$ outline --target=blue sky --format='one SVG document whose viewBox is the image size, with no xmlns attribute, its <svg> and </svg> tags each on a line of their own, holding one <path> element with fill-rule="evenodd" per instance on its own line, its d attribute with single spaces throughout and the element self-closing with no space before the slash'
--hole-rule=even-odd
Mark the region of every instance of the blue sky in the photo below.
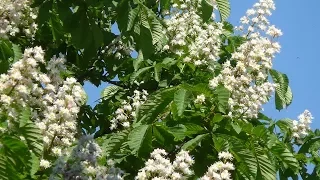
<svg viewBox="0 0 320 180">
<path fill-rule="evenodd" d="M 317 52 L 320 51 L 320 36 L 316 34 L 319 32 L 320 26 L 319 18 L 320 16 L 320 0 L 292 0 L 288 1 L 282 0 L 276 0 L 276 9 L 270 19 L 271 23 L 274 24 L 283 31 L 284 35 L 280 39 L 280 43 L 282 46 L 281 52 L 274 61 L 274 69 L 282 72 L 288 75 L 293 93 L 293 103 L 286 109 L 279 112 L 275 108 L 273 98 L 269 103 L 265 105 L 264 112 L 265 114 L 274 119 L 289 118 L 296 119 L 296 117 L 306 109 L 310 110 L 315 118 L 312 124 L 312 129 L 320 128 L 320 112 L 318 112 L 318 104 L 320 101 L 320 78 L 320 64 L 318 61 Z M 229 20 L 232 24 L 237 25 L 240 18 L 245 14 L 246 10 L 259 0 L 230 0 L 231 4 L 231 15 Z M 100 91 L 108 85 L 104 84 L 97 88 L 89 83 L 85 84 L 85 89 L 89 96 L 88 103 L 92 105 L 94 101 L 100 97 Z"/>
</svg>

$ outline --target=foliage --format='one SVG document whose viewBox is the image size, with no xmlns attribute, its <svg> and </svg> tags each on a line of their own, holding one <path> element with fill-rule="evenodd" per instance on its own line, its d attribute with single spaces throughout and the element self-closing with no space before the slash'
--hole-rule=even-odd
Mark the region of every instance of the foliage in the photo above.
<svg viewBox="0 0 320 180">
<path fill-rule="evenodd" d="M 101 92 L 101 97 L 94 107 L 83 105 L 78 114 L 78 133 L 74 133 L 77 140 L 82 135 L 93 134 L 96 142 L 100 145 L 102 157 L 99 161 L 101 166 L 107 166 L 109 159 L 113 160 L 115 166 L 123 170 L 125 179 L 134 179 L 154 149 L 160 148 L 168 152 L 167 157 L 172 160 L 182 150 L 187 150 L 194 159 L 192 179 L 203 177 L 209 166 L 219 161 L 218 152 L 229 151 L 233 156 L 234 170 L 231 175 L 232 179 L 296 179 L 300 176 L 304 179 L 312 180 L 320 179 L 320 130 L 308 131 L 306 136 L 299 138 L 293 136 L 295 127 L 291 119 L 274 120 L 261 113 L 254 117 L 245 116 L 245 111 L 241 114 L 232 112 L 229 99 L 235 99 L 235 91 L 226 84 L 218 82 L 212 87 L 212 78 L 218 78 L 229 68 L 237 67 L 240 62 L 235 55 L 253 38 L 249 33 L 244 36 L 238 35 L 231 24 L 227 22 L 230 11 L 230 2 L 226 0 L 201 0 L 197 1 L 179 0 L 102 0 L 30 0 L 33 8 L 37 10 L 37 17 L 34 21 L 39 26 L 33 38 L 20 33 L 15 36 L 1 37 L 0 42 L 0 74 L 7 73 L 12 64 L 20 60 L 24 50 L 29 47 L 41 46 L 46 53 L 45 61 L 49 61 L 54 55 L 65 54 L 67 61 L 67 70 L 60 76 L 67 77 L 74 77 L 82 84 L 89 82 L 97 86 L 104 82 L 111 84 Z M 0 112 L 0 179 L 47 179 L 52 173 L 54 166 L 46 169 L 39 166 L 44 155 L 54 162 L 58 157 L 49 156 L 43 146 L 41 131 L 31 117 L 31 107 L 19 108 L 19 119 L 13 124 L 8 123 L 9 112 Z M 210 47 L 217 48 L 219 52 L 209 57 L 203 49 L 196 49 L 200 57 L 194 61 L 187 61 L 188 54 L 179 53 L 192 51 L 191 45 L 201 36 L 196 34 L 185 37 L 186 44 L 180 46 L 171 42 L 174 37 L 170 37 L 167 20 L 171 18 L 170 12 L 185 12 L 180 9 L 184 3 L 193 8 L 196 17 L 201 17 L 197 22 L 202 29 L 198 34 L 209 32 L 212 27 L 219 41 L 209 42 Z M 271 68 L 261 69 L 266 76 L 263 81 L 254 80 L 248 83 L 247 90 L 254 82 L 257 87 L 271 79 L 275 84 L 275 101 L 276 109 L 281 110 L 289 106 L 293 99 L 288 76 Z M 124 117 L 132 124 L 128 127 L 122 126 L 116 129 L 109 129 L 119 109 L 128 112 L 131 106 L 130 117 Z M 137 105 L 128 105 L 134 94 L 144 90 L 150 93 L 144 102 Z M 258 76 L 259 71 L 247 67 L 246 72 L 254 77 Z M 311 174 L 306 170 L 309 163 L 314 165 Z M 217 14 L 221 15 L 219 20 L 212 17 Z M 256 57 L 257 61 L 262 61 L 260 57 Z M 40 67 L 42 71 L 46 72 L 45 68 Z M 200 66 L 196 60 L 201 60 Z M 0 101 L 0 107 L 5 105 Z"/>
</svg>

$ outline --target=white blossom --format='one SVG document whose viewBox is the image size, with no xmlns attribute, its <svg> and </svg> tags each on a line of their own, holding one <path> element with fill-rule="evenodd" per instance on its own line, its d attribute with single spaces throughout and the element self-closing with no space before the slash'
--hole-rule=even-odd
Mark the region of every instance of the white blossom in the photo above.
<svg viewBox="0 0 320 180">
<path fill-rule="evenodd" d="M 241 17 L 241 27 L 243 35 L 246 39 L 246 41 L 238 47 L 236 52 L 232 53 L 232 58 L 228 60 L 223 64 L 223 68 L 220 74 L 212 79 L 209 83 L 210 87 L 214 89 L 220 84 L 222 84 L 231 92 L 231 96 L 229 100 L 230 115 L 235 116 L 241 116 L 244 118 L 256 118 L 263 105 L 267 102 L 269 98 L 275 90 L 276 84 L 267 81 L 268 72 L 272 67 L 272 61 L 275 56 L 275 54 L 280 52 L 280 44 L 274 39 L 282 35 L 282 31 L 269 24 L 267 17 L 271 15 L 271 10 L 276 9 L 273 0 L 261 0 L 253 6 L 255 7 L 247 11 L 247 16 Z M 237 62 L 235 67 L 231 66 L 231 61 L 233 60 Z M 243 27 L 247 27 L 247 31 L 243 30 Z"/>
<path fill-rule="evenodd" d="M 135 89 L 134 94 L 132 97 L 128 97 L 127 101 L 123 101 L 122 104 L 123 106 L 117 109 L 114 114 L 115 116 L 114 118 L 110 120 L 111 124 L 109 128 L 111 129 L 109 130 L 114 130 L 120 127 L 126 128 L 130 127 L 131 122 L 134 118 L 136 109 L 138 109 L 147 99 L 148 94 L 146 90 L 142 90 L 141 92 Z"/>
<path fill-rule="evenodd" d="M 49 168 L 51 166 L 49 161 L 47 160 L 41 159 L 40 162 L 40 167 L 44 168 L 45 169 Z"/>
<path fill-rule="evenodd" d="M 36 22 L 35 24 L 35 20 L 37 17 L 37 9 L 35 9 L 31 8 L 32 1 L 30 0 L 1 0 L 0 3 L 0 38 L 7 38 L 11 36 L 16 36 L 16 34 L 21 33 L 22 33 L 29 37 L 33 37 L 35 33 L 38 28 Z M 33 61 L 29 61 L 29 65 L 35 66 L 37 62 Z"/>
<path fill-rule="evenodd" d="M 313 117 L 311 113 L 307 110 L 306 109 L 303 113 L 298 116 L 299 121 L 294 120 L 292 121 L 293 127 L 292 126 L 293 133 L 293 137 L 300 139 L 308 135 L 308 131 L 310 131 L 311 130 L 310 125 L 312 121 Z"/>
<path fill-rule="evenodd" d="M 231 173 L 228 171 L 232 170 L 236 170 L 235 169 L 234 165 L 230 162 L 228 162 L 228 160 L 231 161 L 233 158 L 232 154 L 231 154 L 228 152 L 219 152 L 218 156 L 221 161 L 216 162 L 209 167 L 206 173 L 203 177 L 200 178 L 200 180 L 231 180 Z"/>
<path fill-rule="evenodd" d="M 165 150 L 161 149 L 156 149 L 150 154 L 151 158 L 145 163 L 145 167 L 139 170 L 138 175 L 134 178 L 137 180 L 162 179 L 161 180 L 167 179 L 178 180 L 186 180 L 189 176 L 193 174 L 193 171 L 189 168 L 193 165 L 194 161 L 188 153 L 188 152 L 183 150 L 179 152 L 176 156 L 176 158 L 171 164 L 170 160 L 165 157 L 167 154 Z"/>
<path fill-rule="evenodd" d="M 208 23 L 202 23 L 202 18 L 197 12 L 200 7 L 201 9 L 201 1 L 180 0 L 180 4 L 174 4 L 168 19 L 166 19 L 167 30 L 166 35 L 167 33 L 169 39 L 169 43 L 163 47 L 163 50 L 167 50 L 171 51 L 183 59 L 184 62 L 187 63 L 191 62 L 198 66 L 211 64 L 209 63 L 218 59 L 221 42 L 221 38 L 219 37 L 222 33 L 222 28 L 223 24 L 218 22 L 213 21 Z M 212 16 L 212 20 L 214 20 L 214 16 Z"/>
<path fill-rule="evenodd" d="M 108 166 L 102 166 L 98 164 L 98 161 L 101 156 L 102 151 L 99 145 L 94 142 L 93 136 L 89 135 L 90 136 L 84 136 L 80 138 L 76 147 L 72 151 L 69 155 L 65 155 L 58 158 L 53 167 L 52 173 L 49 179 L 54 180 L 58 178 L 60 174 L 66 179 L 77 179 L 77 177 L 81 177 L 83 179 L 101 179 L 123 180 L 123 171 L 117 168 L 115 168 L 113 163 L 108 163 Z"/>
<path fill-rule="evenodd" d="M 197 104 L 203 104 L 205 102 L 205 98 L 204 94 L 199 94 L 201 95 L 197 95 L 197 97 L 194 102 Z"/>
<path fill-rule="evenodd" d="M 45 63 L 44 56 L 44 51 L 39 47 L 25 49 L 23 56 L 20 60 L 14 63 L 6 75 L 1 75 L 0 80 L 0 93 L 2 94 L 0 100 L 4 104 L 0 106 L 0 110 L 8 114 L 10 118 L 7 120 L 9 123 L 19 121 L 19 117 L 18 108 L 30 107 L 32 116 L 32 119 L 41 131 L 43 136 L 44 148 L 55 156 L 59 156 L 65 153 L 64 149 L 70 146 L 75 140 L 74 136 L 77 132 L 77 115 L 80 110 L 80 106 L 85 102 L 86 95 L 81 85 L 73 78 L 67 78 L 65 81 L 61 76 L 61 72 L 65 70 L 65 58 L 62 54 L 58 57 L 54 56 L 48 63 Z M 41 72 L 39 65 L 42 64 L 47 68 L 47 73 Z"/>
</svg>

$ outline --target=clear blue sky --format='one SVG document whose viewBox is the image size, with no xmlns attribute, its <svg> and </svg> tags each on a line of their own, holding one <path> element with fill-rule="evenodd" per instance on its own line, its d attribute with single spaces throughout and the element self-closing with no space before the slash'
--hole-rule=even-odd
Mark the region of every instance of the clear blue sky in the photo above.
<svg viewBox="0 0 320 180">
<path fill-rule="evenodd" d="M 270 103 L 266 104 L 264 113 L 270 117 L 275 119 L 288 118 L 296 119 L 296 117 L 306 109 L 310 110 L 315 118 L 311 126 L 313 129 L 320 128 L 320 113 L 318 110 L 318 103 L 320 103 L 320 78 L 320 69 L 317 54 L 318 50 L 320 53 L 320 37 L 318 33 L 320 29 L 320 9 L 320 0 L 276 0 L 276 9 L 270 19 L 270 21 L 283 31 L 284 35 L 279 39 L 282 46 L 281 52 L 274 61 L 274 68 L 288 75 L 294 98 L 292 104 L 286 109 L 279 112 L 275 109 L 274 103 L 274 99 L 271 99 Z M 237 25 L 239 20 L 245 13 L 248 8 L 251 8 L 254 3 L 259 0 L 231 0 L 231 15 L 229 20 L 232 24 Z M 88 104 L 94 105 L 94 101 L 99 99 L 101 90 L 108 85 L 103 83 L 98 89 L 89 83 L 85 84 L 85 89 L 89 96 Z"/>
</svg>

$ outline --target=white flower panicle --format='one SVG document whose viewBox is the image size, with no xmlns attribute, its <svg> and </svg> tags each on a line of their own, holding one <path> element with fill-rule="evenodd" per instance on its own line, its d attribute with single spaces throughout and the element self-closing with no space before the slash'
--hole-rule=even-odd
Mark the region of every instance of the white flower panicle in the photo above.
<svg viewBox="0 0 320 180">
<path fill-rule="evenodd" d="M 40 165 L 38 165 L 42 168 L 46 169 L 50 167 L 51 167 L 51 165 L 49 161 L 47 160 L 41 159 L 40 161 Z"/>
<path fill-rule="evenodd" d="M 135 116 L 135 113 L 136 109 L 140 107 L 140 105 L 144 103 L 147 100 L 148 92 L 145 90 L 140 91 L 136 90 L 135 89 L 134 94 L 132 97 L 128 97 L 128 101 L 124 101 L 122 102 L 123 106 L 122 107 L 117 109 L 115 113 L 115 118 L 114 118 L 110 121 L 111 123 L 110 129 L 113 130 L 117 129 L 120 126 L 126 128 L 130 127 L 131 123 Z"/>
<path fill-rule="evenodd" d="M 293 133 L 293 137 L 297 138 L 298 139 L 305 137 L 307 134 L 308 136 L 308 131 L 310 131 L 311 130 L 310 125 L 312 121 L 313 117 L 311 113 L 307 110 L 306 109 L 303 113 L 298 116 L 299 121 L 293 120 L 293 129 L 292 127 Z"/>
<path fill-rule="evenodd" d="M 210 80 L 209 84 L 212 88 L 216 88 L 219 84 L 223 84 L 232 94 L 229 100 L 230 116 L 239 115 L 245 118 L 256 118 L 259 112 L 262 108 L 262 105 L 266 103 L 274 91 L 276 86 L 275 84 L 268 82 L 268 72 L 272 67 L 272 61 L 274 58 L 276 53 L 280 53 L 280 45 L 274 39 L 282 35 L 281 31 L 270 24 L 267 18 L 275 8 L 273 0 L 260 0 L 260 2 L 255 4 L 253 9 L 249 9 L 247 12 L 247 16 L 242 17 L 241 20 L 242 25 L 238 28 L 243 32 L 244 37 L 248 40 L 240 46 L 237 51 L 232 54 L 232 58 L 224 63 L 221 73 L 217 76 Z M 231 60 L 236 60 L 236 65 L 234 68 L 231 64 Z"/>
<path fill-rule="evenodd" d="M 114 167 L 112 163 L 108 163 L 109 167 L 105 166 L 100 166 L 98 163 L 99 158 L 101 158 L 101 153 L 102 151 L 99 145 L 94 142 L 93 136 L 84 136 L 79 139 L 79 141 L 77 145 L 72 151 L 70 155 L 66 156 L 61 156 L 56 162 L 54 168 L 53 166 L 53 171 L 49 179 L 54 180 L 59 179 L 59 175 L 62 175 L 64 179 L 80 179 L 89 180 L 93 179 L 100 180 L 122 180 L 123 172 L 119 169 Z"/>
<path fill-rule="evenodd" d="M 170 14 L 169 19 L 166 19 L 167 30 L 167 34 L 169 37 L 169 45 L 164 46 L 163 50 L 167 50 L 171 51 L 180 57 L 186 63 L 190 62 L 196 65 L 208 65 L 209 63 L 218 60 L 221 41 L 220 35 L 222 34 L 222 30 L 223 24 L 218 22 L 203 23 L 201 16 L 197 14 L 198 10 L 197 9 L 201 8 L 201 1 L 187 0 L 180 0 L 179 4 L 174 4 Z M 212 16 L 213 21 L 215 19 L 214 14 Z"/>
<path fill-rule="evenodd" d="M 203 94 L 199 94 L 201 95 L 197 95 L 197 97 L 194 101 L 194 103 L 199 104 L 203 104 L 205 101 L 205 95 Z"/>
<path fill-rule="evenodd" d="M 231 173 L 228 171 L 234 170 L 236 170 L 235 169 L 234 165 L 230 162 L 228 162 L 228 160 L 231 161 L 233 158 L 232 154 L 231 154 L 228 152 L 220 152 L 218 155 L 218 156 L 220 160 L 209 167 L 207 172 L 202 178 L 201 176 L 201 180 L 231 180 Z"/>
<path fill-rule="evenodd" d="M 0 3 L 0 38 L 7 38 L 11 36 L 15 36 L 17 34 L 22 32 L 23 33 L 27 36 L 29 37 L 33 37 L 37 29 L 38 28 L 36 22 L 35 24 L 35 20 L 37 17 L 37 10 L 30 7 L 30 6 L 32 2 L 31 0 L 1 0 Z"/>
<path fill-rule="evenodd" d="M 80 106 L 85 103 L 86 95 L 82 87 L 75 78 L 66 78 L 65 80 L 61 77 L 60 73 L 65 70 L 64 62 L 66 61 L 62 54 L 58 57 L 54 57 L 47 63 L 45 63 L 44 52 L 40 47 L 25 49 L 22 59 L 14 63 L 7 73 L 0 76 L 0 110 L 8 115 L 8 123 L 10 128 L 10 123 L 19 121 L 19 112 L 26 107 L 30 107 L 31 111 L 32 119 L 41 131 L 43 136 L 44 147 L 51 155 L 58 156 L 64 153 L 64 149 L 69 146 L 75 141 L 74 137 L 77 131 L 77 115 L 80 110 Z M 48 72 L 47 74 L 40 71 L 40 64 L 46 65 Z M 47 165 L 42 166 L 46 167 Z"/>
<path fill-rule="evenodd" d="M 145 163 L 145 167 L 141 169 L 140 168 L 138 175 L 134 178 L 137 180 L 147 180 L 151 179 L 172 180 L 186 180 L 189 176 L 193 174 L 193 171 L 189 168 L 193 165 L 194 161 L 187 151 L 181 150 L 176 156 L 176 158 L 173 163 L 169 162 L 171 161 L 165 157 L 167 154 L 165 150 L 161 149 L 155 149 L 151 154 L 151 158 Z"/>
</svg>

